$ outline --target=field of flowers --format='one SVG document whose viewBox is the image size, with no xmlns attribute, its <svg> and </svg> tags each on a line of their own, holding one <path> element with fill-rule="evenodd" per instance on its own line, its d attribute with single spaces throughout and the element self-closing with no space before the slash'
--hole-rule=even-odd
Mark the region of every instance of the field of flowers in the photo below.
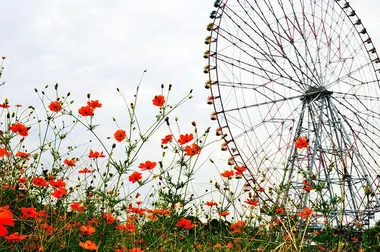
<svg viewBox="0 0 380 252">
<path fill-rule="evenodd" d="M 41 101 L 41 109 L 5 99 L 0 105 L 1 127 L 0 136 L 0 251 L 113 251 L 117 252 L 160 251 L 380 251 L 380 225 L 369 228 L 363 227 L 360 223 L 349 229 L 338 229 L 327 224 L 321 229 L 312 228 L 309 222 L 314 210 L 307 207 L 296 213 L 287 211 L 285 207 L 269 205 L 261 201 L 259 196 L 266 188 L 246 188 L 240 192 L 232 192 L 229 186 L 236 180 L 241 181 L 247 167 L 231 164 L 220 169 L 220 181 L 210 181 L 210 191 L 221 196 L 223 200 L 213 200 L 208 193 L 204 199 L 195 196 L 190 185 L 194 179 L 201 152 L 207 148 L 209 129 L 199 130 L 195 121 L 191 122 L 193 130 L 181 134 L 178 120 L 168 118 L 177 108 L 192 97 L 192 92 L 174 104 L 169 101 L 172 85 L 163 86 L 152 99 L 151 110 L 158 112 L 151 125 L 140 125 L 137 112 L 139 86 L 136 90 L 135 101 L 125 101 L 129 124 L 122 128 L 114 118 L 115 131 L 105 133 L 110 136 L 105 140 L 99 136 L 97 113 L 103 107 L 101 99 L 92 98 L 90 94 L 78 105 L 70 99 L 70 93 L 60 96 L 58 84 L 51 87 L 46 86 L 42 91 L 35 89 L 36 95 Z M 162 153 L 162 160 L 155 160 L 139 156 L 146 144 L 159 130 L 167 132 L 156 145 L 162 147 L 156 151 Z M 83 130 L 91 136 L 93 145 L 74 145 L 70 135 Z M 297 148 L 307 147 L 307 139 L 301 138 L 296 141 Z M 307 193 L 314 188 L 309 181 L 305 181 L 303 191 Z M 241 205 L 245 212 L 237 217 L 233 212 Z"/>
</svg>

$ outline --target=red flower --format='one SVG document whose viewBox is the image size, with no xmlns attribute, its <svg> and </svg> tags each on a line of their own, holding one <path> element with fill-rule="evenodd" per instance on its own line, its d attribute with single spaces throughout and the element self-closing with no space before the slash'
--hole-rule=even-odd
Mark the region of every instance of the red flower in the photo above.
<svg viewBox="0 0 380 252">
<path fill-rule="evenodd" d="M 298 213 L 299 216 L 304 219 L 307 219 L 312 215 L 313 211 L 307 207 L 305 207 L 303 211 Z"/>
<path fill-rule="evenodd" d="M 16 153 L 15 156 L 16 157 L 22 158 L 29 159 L 30 155 L 31 154 L 27 153 L 19 151 L 19 152 Z"/>
<path fill-rule="evenodd" d="M 1 105 L 0 103 L 0 107 L 3 108 L 9 108 L 10 106 L 6 103 L 2 103 Z"/>
<path fill-rule="evenodd" d="M 144 171 L 145 170 L 150 170 L 154 169 L 157 163 L 155 162 L 147 161 L 144 163 L 140 163 L 139 168 Z"/>
<path fill-rule="evenodd" d="M 195 226 L 197 225 L 191 223 L 191 220 L 188 220 L 184 218 L 181 218 L 176 225 L 178 227 L 182 227 L 186 229 L 190 229 L 194 227 Z"/>
<path fill-rule="evenodd" d="M 67 194 L 67 190 L 64 188 L 59 188 L 57 189 L 53 192 L 50 194 L 53 196 L 58 199 L 59 199 L 65 195 Z"/>
<path fill-rule="evenodd" d="M 77 212 L 81 212 L 86 208 L 79 202 L 75 202 L 70 205 L 70 206 L 73 211 Z"/>
<path fill-rule="evenodd" d="M 244 166 L 240 166 L 239 168 L 239 166 L 234 169 L 236 170 L 235 175 L 239 176 L 237 175 L 242 175 L 243 172 L 246 171 L 246 167 Z"/>
<path fill-rule="evenodd" d="M 222 217 L 225 217 L 229 215 L 230 213 L 226 211 L 222 212 L 221 211 L 218 215 Z"/>
<path fill-rule="evenodd" d="M 13 242 L 15 243 L 26 239 L 26 235 L 21 235 L 17 232 L 13 233 L 8 236 L 4 236 L 5 239 L 9 242 Z"/>
<path fill-rule="evenodd" d="M 82 235 L 87 234 L 87 235 L 91 235 L 95 233 L 96 231 L 96 229 L 90 225 L 86 225 L 88 226 L 81 226 L 80 229 Z"/>
<path fill-rule="evenodd" d="M 193 156 L 199 154 L 200 152 L 200 148 L 197 144 L 193 143 L 192 145 L 188 146 L 185 147 L 185 155 L 189 156 Z"/>
<path fill-rule="evenodd" d="M 4 157 L 5 156 L 9 157 L 10 156 L 10 152 L 8 152 L 6 148 L 0 148 L 0 157 Z"/>
<path fill-rule="evenodd" d="M 76 161 L 77 163 L 76 159 L 72 158 L 74 159 L 66 159 L 64 160 L 64 164 L 65 164 L 70 167 L 75 167 L 76 165 Z"/>
<path fill-rule="evenodd" d="M 112 224 L 115 220 L 115 218 L 112 214 L 108 213 L 104 213 L 103 215 L 103 219 L 104 219 L 106 220 L 108 224 Z"/>
<path fill-rule="evenodd" d="M 231 229 L 233 229 L 233 233 L 243 233 L 244 231 L 245 226 L 246 228 L 246 223 L 243 221 L 238 221 L 235 223 L 231 224 Z"/>
<path fill-rule="evenodd" d="M 98 246 L 96 245 L 97 244 L 89 240 L 84 241 L 86 242 L 79 242 L 80 247 L 81 247 L 86 250 L 97 250 L 98 248 Z"/>
<path fill-rule="evenodd" d="M 0 237 L 5 235 L 8 233 L 6 228 L 4 227 L 7 226 L 13 226 L 14 224 L 14 222 L 12 216 L 12 212 L 10 211 L 8 206 L 3 206 L 5 207 L 0 207 Z"/>
<path fill-rule="evenodd" d="M 92 170 L 91 170 L 86 167 L 86 168 L 79 170 L 79 173 L 82 174 L 88 173 L 92 173 Z"/>
<path fill-rule="evenodd" d="M 62 107 L 60 102 L 58 101 L 53 101 L 53 103 L 52 101 L 48 107 L 52 112 L 58 112 L 62 110 Z"/>
<path fill-rule="evenodd" d="M 17 123 L 15 124 L 11 126 L 10 125 L 10 130 L 14 132 L 14 133 L 18 133 L 20 135 L 24 137 L 28 136 L 28 128 L 24 125 L 20 123 Z"/>
<path fill-rule="evenodd" d="M 162 144 L 167 144 L 167 143 L 172 141 L 173 137 L 172 135 L 166 135 L 162 140 Z"/>
<path fill-rule="evenodd" d="M 277 215 L 278 213 L 279 215 L 285 213 L 285 211 L 282 207 L 278 207 L 278 209 L 277 207 L 275 211 Z"/>
<path fill-rule="evenodd" d="M 249 198 L 244 201 L 244 202 L 252 206 L 252 207 L 256 207 L 258 205 L 259 201 L 257 200 L 249 199 Z"/>
<path fill-rule="evenodd" d="M 87 104 L 88 106 L 94 109 L 99 108 L 103 107 L 102 106 L 102 104 L 97 100 L 90 100 L 92 101 L 88 101 Z"/>
<path fill-rule="evenodd" d="M 132 223 L 125 223 L 123 224 L 118 225 L 114 228 L 117 230 L 123 230 L 127 232 L 135 232 L 136 230 L 136 228 L 134 224 Z"/>
<path fill-rule="evenodd" d="M 129 177 L 129 181 L 133 183 L 140 181 L 142 178 L 142 174 L 140 172 L 134 171 Z"/>
<path fill-rule="evenodd" d="M 230 178 L 234 176 L 234 171 L 232 170 L 228 170 L 224 171 L 222 174 L 221 172 L 221 176 L 226 178 Z"/>
<path fill-rule="evenodd" d="M 212 207 L 213 206 L 217 206 L 217 203 L 214 201 L 208 201 L 204 203 L 206 204 L 204 205 Z"/>
<path fill-rule="evenodd" d="M 101 158 L 105 157 L 105 156 L 102 151 L 100 154 L 98 151 L 94 152 L 91 150 L 90 151 L 90 152 L 88 156 L 90 158 L 95 158 L 93 159 L 97 158 Z"/>
<path fill-rule="evenodd" d="M 186 144 L 187 143 L 188 143 L 193 140 L 193 135 L 192 133 L 190 134 L 180 135 L 180 138 L 178 139 L 178 143 L 182 145 Z"/>
<path fill-rule="evenodd" d="M 133 248 L 128 251 L 130 252 L 141 252 L 143 251 L 139 248 Z"/>
<path fill-rule="evenodd" d="M 38 213 L 35 209 L 34 207 L 24 208 L 26 207 L 21 207 L 20 210 L 21 210 L 23 215 L 22 218 L 26 219 L 33 218 L 34 218 L 34 219 L 38 217 Z"/>
<path fill-rule="evenodd" d="M 114 137 L 118 142 L 122 142 L 126 137 L 126 133 L 125 130 L 120 129 L 118 130 L 114 133 Z"/>
<path fill-rule="evenodd" d="M 93 116 L 94 114 L 94 108 L 93 108 L 89 106 L 82 106 L 78 111 L 79 114 L 83 116 Z"/>
<path fill-rule="evenodd" d="M 307 148 L 307 147 L 309 143 L 309 141 L 307 137 L 299 137 L 296 142 L 295 146 L 300 149 Z"/>
<path fill-rule="evenodd" d="M 55 188 L 60 188 L 65 187 L 66 184 L 65 183 L 63 180 L 64 179 L 61 179 L 57 180 L 49 180 L 50 185 Z"/>
<path fill-rule="evenodd" d="M 33 177 L 32 183 L 37 186 L 39 187 L 43 187 L 47 186 L 47 182 L 44 178 L 40 177 L 35 177 L 34 179 Z"/>
<path fill-rule="evenodd" d="M 165 101 L 165 97 L 162 95 L 156 95 L 152 101 L 153 103 L 153 105 L 160 107 L 162 107 L 164 105 Z"/>
<path fill-rule="evenodd" d="M 305 191 L 310 192 L 313 188 L 309 185 L 307 185 L 303 187 L 303 191 L 304 189 Z"/>
</svg>

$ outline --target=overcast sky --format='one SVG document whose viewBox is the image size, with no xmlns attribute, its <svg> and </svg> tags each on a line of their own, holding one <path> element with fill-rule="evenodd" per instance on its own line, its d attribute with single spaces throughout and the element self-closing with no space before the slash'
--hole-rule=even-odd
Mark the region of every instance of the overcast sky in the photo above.
<svg viewBox="0 0 380 252">
<path fill-rule="evenodd" d="M 194 98 L 177 113 L 181 115 L 184 124 L 196 120 L 202 129 L 210 125 L 216 128 L 216 123 L 208 120 L 212 108 L 205 103 L 208 92 L 203 88 L 206 77 L 202 70 L 206 63 L 202 56 L 206 48 L 203 42 L 208 33 L 205 28 L 210 21 L 209 14 L 213 9 L 214 0 L 57 0 L 0 0 L 0 56 L 7 56 L 3 78 L 6 83 L 0 90 L 0 101 L 9 96 L 11 103 L 39 104 L 33 89 L 60 82 L 62 94 L 71 91 L 78 106 L 86 101 L 86 92 L 91 92 L 93 98 L 100 100 L 104 104 L 105 120 L 111 120 L 111 116 L 123 117 L 123 110 L 120 99 L 116 92 L 118 86 L 126 96 L 130 98 L 144 68 L 148 70 L 142 86 L 144 90 L 141 98 L 150 105 L 152 97 L 159 91 L 161 83 L 174 84 L 173 95 L 178 99 L 186 94 L 190 89 L 194 89 Z M 366 27 L 376 46 L 380 48 L 380 35 L 379 24 L 380 2 L 376 0 L 353 0 L 351 4 Z"/>
</svg>

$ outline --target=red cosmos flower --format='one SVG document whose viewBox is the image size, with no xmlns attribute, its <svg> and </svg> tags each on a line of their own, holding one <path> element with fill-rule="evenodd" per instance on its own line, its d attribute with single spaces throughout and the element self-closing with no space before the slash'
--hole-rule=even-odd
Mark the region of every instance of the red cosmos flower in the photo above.
<svg viewBox="0 0 380 252">
<path fill-rule="evenodd" d="M 53 232 L 53 227 L 50 225 L 46 224 L 42 223 L 44 224 L 40 224 L 40 228 L 43 230 L 46 230 L 48 234 L 52 234 Z"/>
<path fill-rule="evenodd" d="M 205 202 L 205 205 L 210 207 L 215 206 L 217 206 L 217 203 L 214 201 L 209 201 Z"/>
<path fill-rule="evenodd" d="M 97 250 L 98 248 L 98 246 L 96 245 L 97 244 L 89 240 L 84 241 L 86 242 L 79 242 L 80 247 L 81 247 L 86 250 Z"/>
<path fill-rule="evenodd" d="M 47 181 L 42 177 L 35 177 L 34 179 L 33 177 L 32 183 L 36 186 L 40 187 L 44 187 L 47 186 Z"/>
<path fill-rule="evenodd" d="M 307 207 L 305 207 L 303 211 L 298 213 L 299 216 L 304 219 L 307 219 L 312 215 L 313 211 Z"/>
<path fill-rule="evenodd" d="M 88 226 L 82 226 L 78 229 L 80 229 L 82 235 L 86 234 L 87 235 L 91 235 L 95 233 L 96 231 L 96 229 L 90 225 L 86 225 Z"/>
<path fill-rule="evenodd" d="M 165 97 L 162 95 L 156 95 L 152 101 L 153 103 L 153 105 L 160 107 L 162 107 L 164 105 L 165 101 Z"/>
<path fill-rule="evenodd" d="M 112 214 L 108 213 L 104 213 L 103 216 L 103 220 L 104 218 L 107 222 L 107 224 L 111 224 L 116 220 L 114 216 Z"/>
<path fill-rule="evenodd" d="M 67 194 L 67 190 L 64 188 L 59 188 L 57 189 L 53 192 L 50 194 L 53 196 L 58 199 L 59 199 L 65 195 Z"/>
<path fill-rule="evenodd" d="M 28 136 L 28 128 L 24 125 L 20 123 L 17 123 L 10 126 L 10 130 L 15 133 L 17 133 L 21 136 L 25 137 Z"/>
<path fill-rule="evenodd" d="M 154 169 L 157 163 L 155 162 L 147 161 L 144 163 L 140 163 L 139 168 L 144 171 L 145 170 L 150 170 Z"/>
<path fill-rule="evenodd" d="M 14 233 L 13 233 L 8 236 L 4 236 L 5 239 L 9 242 L 13 242 L 15 243 L 20 241 L 23 240 L 24 240 L 28 237 L 25 235 L 21 235 L 17 232 L 16 232 Z"/>
<path fill-rule="evenodd" d="M 200 153 L 200 148 L 197 144 L 193 143 L 192 145 L 188 146 L 185 147 L 185 155 L 188 156 L 192 156 L 196 155 Z"/>
<path fill-rule="evenodd" d="M 5 156 L 9 157 L 10 156 L 10 152 L 8 152 L 6 148 L 0 148 L 0 157 L 4 157 Z"/>
<path fill-rule="evenodd" d="M 195 226 L 197 225 L 191 223 L 191 220 L 188 220 L 184 218 L 181 218 L 176 225 L 178 227 L 182 227 L 186 229 L 190 229 L 194 227 Z"/>
<path fill-rule="evenodd" d="M 143 251 L 139 248 L 133 248 L 128 251 L 130 252 L 141 252 Z"/>
<path fill-rule="evenodd" d="M 114 137 L 118 142 L 122 142 L 126 137 L 126 133 L 125 130 L 120 129 L 118 130 L 114 133 Z"/>
<path fill-rule="evenodd" d="M 15 156 L 15 157 L 24 158 L 29 160 L 30 154 L 28 153 L 22 152 L 20 151 L 16 153 Z"/>
<path fill-rule="evenodd" d="M 237 221 L 236 223 L 231 224 L 231 229 L 233 229 L 233 233 L 243 233 L 244 231 L 245 226 L 246 228 L 246 223 L 243 221 L 239 221 L 241 220 Z"/>
<path fill-rule="evenodd" d="M 134 224 L 132 223 L 126 222 L 128 223 L 121 224 L 116 226 L 115 229 L 118 230 L 123 230 L 127 232 L 135 232 L 136 230 L 136 228 Z"/>
<path fill-rule="evenodd" d="M 234 171 L 232 170 L 228 170 L 224 171 L 222 174 L 221 172 L 221 176 L 226 178 L 230 178 L 234 176 Z"/>
<path fill-rule="evenodd" d="M 81 174 L 92 173 L 92 170 L 91 170 L 86 167 L 86 168 L 79 170 L 80 175 Z"/>
<path fill-rule="evenodd" d="M 24 208 L 26 207 L 21 207 L 20 210 L 21 210 L 23 215 L 22 218 L 26 219 L 33 218 L 34 218 L 34 219 L 38 217 L 38 213 L 35 209 L 34 207 Z"/>
<path fill-rule="evenodd" d="M 224 217 L 228 216 L 230 213 L 227 211 L 222 212 L 218 213 L 219 216 Z"/>
<path fill-rule="evenodd" d="M 244 166 L 238 166 L 235 168 L 236 172 L 235 170 L 235 175 L 238 175 L 236 176 L 241 175 L 242 175 L 243 172 L 246 171 L 246 167 Z"/>
<path fill-rule="evenodd" d="M 303 187 L 303 191 L 304 189 L 305 191 L 310 192 L 313 188 L 309 185 L 307 185 Z"/>
<path fill-rule="evenodd" d="M 28 182 L 28 179 L 24 177 L 20 177 L 16 180 L 20 183 L 25 184 Z"/>
<path fill-rule="evenodd" d="M 309 143 L 309 139 L 306 137 L 299 137 L 297 140 L 295 146 L 296 144 L 296 148 L 300 149 L 307 148 L 307 147 Z"/>
<path fill-rule="evenodd" d="M 78 113 L 82 116 L 93 116 L 94 114 L 94 108 L 93 108 L 89 106 L 82 106 L 78 111 Z"/>
<path fill-rule="evenodd" d="M 140 172 L 134 171 L 129 177 L 129 181 L 133 183 L 140 181 L 142 178 L 142 174 Z"/>
<path fill-rule="evenodd" d="M 66 184 L 65 183 L 63 180 L 64 179 L 61 179 L 57 180 L 49 180 L 50 185 L 54 188 L 61 188 L 65 187 Z"/>
<path fill-rule="evenodd" d="M 281 207 L 279 207 L 275 209 L 276 214 L 280 214 L 278 215 L 285 213 L 285 210 Z"/>
<path fill-rule="evenodd" d="M 90 152 L 88 156 L 90 158 L 95 158 L 93 159 L 100 158 L 106 157 L 105 156 L 102 151 L 100 154 L 98 151 L 94 152 L 93 150 L 90 150 Z"/>
<path fill-rule="evenodd" d="M 2 103 L 1 105 L 0 103 L 0 107 L 3 108 L 9 108 L 10 106 L 6 103 Z"/>
<path fill-rule="evenodd" d="M 73 158 L 72 159 L 68 160 L 70 159 L 65 159 L 64 161 L 64 165 L 65 164 L 70 167 L 75 167 L 76 165 L 77 160 Z"/>
<path fill-rule="evenodd" d="M 13 226 L 14 224 L 13 218 L 12 217 L 12 213 L 9 209 L 9 206 L 7 205 L 8 206 L 0 207 L 0 237 L 6 235 L 8 232 L 5 226 Z"/>
<path fill-rule="evenodd" d="M 256 207 L 258 205 L 259 201 L 257 200 L 251 199 L 249 198 L 244 201 L 244 202 L 252 206 L 252 207 Z"/>
<path fill-rule="evenodd" d="M 182 145 L 183 145 L 192 141 L 193 139 L 193 135 L 191 132 L 190 134 L 180 135 L 180 138 L 178 139 L 178 143 Z"/>
<path fill-rule="evenodd" d="M 79 202 L 73 202 L 75 203 L 70 204 L 71 209 L 76 212 L 81 212 L 86 208 Z"/>
<path fill-rule="evenodd" d="M 87 104 L 88 106 L 94 109 L 99 108 L 103 107 L 102 106 L 102 104 L 97 100 L 90 100 L 92 101 L 88 101 Z"/>
<path fill-rule="evenodd" d="M 53 103 L 52 101 L 48 107 L 52 112 L 58 112 L 62 110 L 62 107 L 60 102 L 58 101 L 53 101 Z"/>
<path fill-rule="evenodd" d="M 162 144 L 167 144 L 167 143 L 172 141 L 173 137 L 172 135 L 166 135 L 162 140 L 161 138 Z"/>
</svg>

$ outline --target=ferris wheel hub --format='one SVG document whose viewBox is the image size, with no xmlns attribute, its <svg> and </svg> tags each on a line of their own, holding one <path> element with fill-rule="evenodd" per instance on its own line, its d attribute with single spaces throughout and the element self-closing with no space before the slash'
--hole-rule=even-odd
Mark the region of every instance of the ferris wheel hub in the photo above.
<svg viewBox="0 0 380 252">
<path fill-rule="evenodd" d="M 301 99 L 302 100 L 310 101 L 313 100 L 317 100 L 322 98 L 329 97 L 333 94 L 333 92 L 328 90 L 324 87 L 318 86 L 310 86 Z"/>
</svg>

